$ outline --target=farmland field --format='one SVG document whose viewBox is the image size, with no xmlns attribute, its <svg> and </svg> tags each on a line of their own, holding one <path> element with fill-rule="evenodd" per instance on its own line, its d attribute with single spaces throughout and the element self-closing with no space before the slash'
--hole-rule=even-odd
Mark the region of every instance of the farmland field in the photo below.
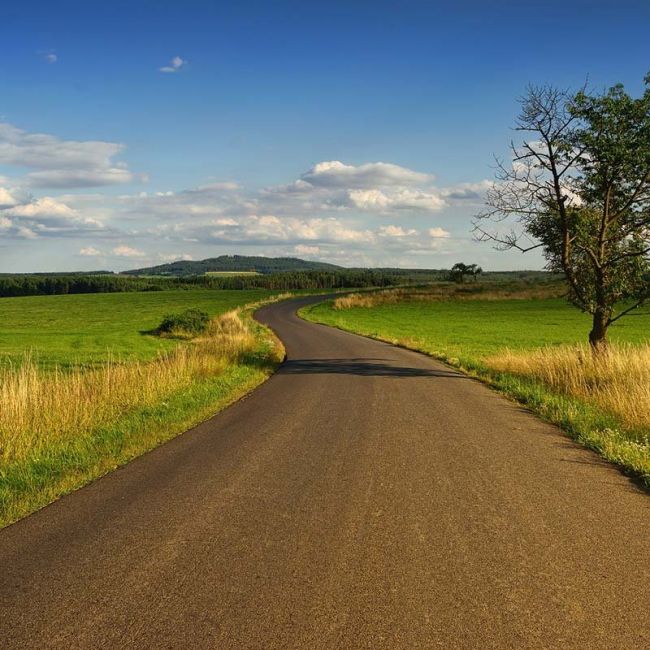
<svg viewBox="0 0 650 650">
<path fill-rule="evenodd" d="M 155 292 L 43 296 L 0 299 L 1 320 L 0 337 L 0 526 L 9 523 L 124 463 L 207 418 L 266 379 L 280 360 L 283 348 L 247 314 L 231 311 L 274 295 L 271 291 L 180 290 Z M 212 317 L 205 332 L 192 341 L 161 338 L 150 333 L 166 314 L 182 312 L 190 308 L 202 309 Z"/>
<path fill-rule="evenodd" d="M 506 300 L 419 301 L 379 305 L 372 308 L 332 309 L 331 303 L 323 303 L 311 308 L 308 312 L 310 319 L 368 335 L 378 335 L 383 338 L 410 340 L 420 349 L 446 357 L 469 358 L 483 357 L 507 348 L 520 350 L 547 345 L 573 344 L 586 341 L 591 318 L 572 307 L 562 298 L 539 300 L 514 299 Z M 646 309 L 619 321 L 610 328 L 611 341 L 637 344 L 650 340 L 650 310 Z"/>
<path fill-rule="evenodd" d="M 123 359 L 150 359 L 159 351 L 172 349 L 176 342 L 142 334 L 157 326 L 165 314 L 196 307 L 214 316 L 250 302 L 254 302 L 274 294 L 267 290 L 245 290 L 239 291 L 197 289 L 164 291 L 16 297 L 0 299 L 0 361 L 17 361 L 28 351 L 43 365 L 69 365 L 102 363 L 109 355 Z"/>
</svg>

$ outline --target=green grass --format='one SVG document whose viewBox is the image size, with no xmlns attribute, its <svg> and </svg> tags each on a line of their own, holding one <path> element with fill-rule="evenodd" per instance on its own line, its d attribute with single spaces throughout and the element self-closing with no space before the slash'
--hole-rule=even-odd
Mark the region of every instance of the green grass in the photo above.
<svg viewBox="0 0 650 650">
<path fill-rule="evenodd" d="M 379 305 L 371 308 L 355 307 L 343 310 L 333 310 L 331 301 L 302 309 L 301 314 L 307 319 L 397 344 L 427 353 L 465 371 L 520 402 L 547 420 L 561 426 L 567 434 L 615 464 L 650 488 L 650 432 L 629 426 L 622 417 L 598 407 L 588 399 L 576 397 L 554 390 L 536 378 L 494 371 L 484 362 L 506 348 L 516 351 L 526 351 L 549 346 L 585 343 L 590 325 L 589 317 L 579 312 L 562 299 L 510 300 L 418 301 Z M 650 310 L 646 308 L 619 321 L 610 328 L 610 340 L 633 345 L 650 343 Z"/>
<path fill-rule="evenodd" d="M 242 317 L 254 334 L 254 347 L 242 357 L 230 363 L 216 375 L 200 376 L 154 403 L 119 409 L 119 416 L 105 425 L 78 431 L 78 435 L 63 437 L 51 436 L 45 444 L 20 458 L 5 461 L 0 447 L 0 527 L 7 525 L 161 444 L 211 416 L 261 383 L 275 370 L 283 355 L 283 348 L 265 327 L 253 321 L 248 308 Z M 99 294 L 1 299 L 0 359 L 20 359 L 27 348 L 39 355 L 42 375 L 49 376 L 49 364 L 68 366 L 81 363 L 80 373 L 92 372 L 87 366 L 102 365 L 111 355 L 148 363 L 160 349 L 193 343 L 161 339 L 139 333 L 157 326 L 163 315 L 171 311 L 199 307 L 213 316 L 261 299 L 271 299 L 273 291 L 223 291 L 197 290 L 120 294 Z M 62 402 L 62 410 L 72 406 Z"/>
<path fill-rule="evenodd" d="M 79 437 L 71 441 L 53 444 L 36 457 L 0 468 L 0 528 L 16 521 L 64 495 L 81 487 L 182 433 L 212 416 L 250 391 L 268 378 L 280 361 L 260 350 L 257 361 L 232 365 L 220 376 L 191 384 L 153 407 L 127 412 L 111 426 L 80 433 Z"/>
<path fill-rule="evenodd" d="M 263 299 L 276 293 L 268 290 L 246 290 L 238 291 L 198 289 L 146 292 L 40 296 L 0 298 L 0 360 L 18 361 L 27 352 L 31 352 L 44 365 L 96 364 L 105 361 L 109 355 L 125 360 L 153 358 L 160 350 L 171 349 L 177 342 L 143 334 L 159 325 L 164 315 L 192 308 L 200 309 L 213 316 L 245 304 Z"/>
<path fill-rule="evenodd" d="M 495 353 L 504 348 L 519 350 L 548 345 L 569 344 L 586 341 L 590 325 L 590 318 L 571 306 L 563 299 L 522 300 L 421 301 L 386 304 L 371 308 L 356 308 L 338 311 L 331 308 L 331 303 L 322 303 L 303 311 L 308 318 L 363 334 L 394 340 L 409 340 L 420 349 L 437 356 L 476 359 Z M 610 328 L 610 338 L 614 341 L 637 343 L 650 339 L 650 310 L 622 319 Z"/>
</svg>

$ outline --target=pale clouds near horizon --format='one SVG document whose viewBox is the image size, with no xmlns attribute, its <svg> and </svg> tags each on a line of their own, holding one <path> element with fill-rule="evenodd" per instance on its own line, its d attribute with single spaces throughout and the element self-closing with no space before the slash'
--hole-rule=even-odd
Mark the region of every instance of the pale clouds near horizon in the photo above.
<svg viewBox="0 0 650 650">
<path fill-rule="evenodd" d="M 292 255 L 315 258 L 351 266 L 390 265 L 421 267 L 449 266 L 460 259 L 476 259 L 479 249 L 469 235 L 469 214 L 479 206 L 488 182 L 482 179 L 441 187 L 433 174 L 382 161 L 363 162 L 356 164 L 334 160 L 318 162 L 285 183 L 261 188 L 249 187 L 244 179 L 216 179 L 188 189 L 148 189 L 146 174 L 132 172 L 124 159 L 127 152 L 124 144 L 99 140 L 66 140 L 49 134 L 32 133 L 8 124 L 0 124 L 0 169 L 7 175 L 0 177 L 0 245 L 3 249 L 1 271 L 62 270 L 104 268 L 118 270 L 179 259 L 199 259 L 221 254 Z M 121 194 L 101 188 L 122 185 L 127 190 Z"/>
</svg>

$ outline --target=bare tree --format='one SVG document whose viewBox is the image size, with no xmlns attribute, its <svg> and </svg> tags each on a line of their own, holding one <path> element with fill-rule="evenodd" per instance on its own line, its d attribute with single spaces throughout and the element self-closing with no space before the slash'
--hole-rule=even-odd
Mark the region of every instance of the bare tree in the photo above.
<svg viewBox="0 0 650 650">
<path fill-rule="evenodd" d="M 595 349 L 606 346 L 608 326 L 644 303 L 650 295 L 650 78 L 648 74 L 645 93 L 638 99 L 631 98 L 620 84 L 601 94 L 589 94 L 584 88 L 575 94 L 551 86 L 531 87 L 521 101 L 521 111 L 514 129 L 524 135 L 520 142 L 511 144 L 512 164 L 497 161 L 496 179 L 486 198 L 486 209 L 475 218 L 474 231 L 479 240 L 494 242 L 498 249 L 515 249 L 524 252 L 539 248 L 543 250 L 549 270 L 562 272 L 567 280 L 571 303 L 593 316 L 589 340 Z"/>
</svg>

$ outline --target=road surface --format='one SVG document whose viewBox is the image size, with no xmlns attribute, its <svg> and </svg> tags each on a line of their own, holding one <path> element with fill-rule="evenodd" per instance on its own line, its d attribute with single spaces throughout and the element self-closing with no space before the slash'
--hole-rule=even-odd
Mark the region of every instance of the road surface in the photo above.
<svg viewBox="0 0 650 650">
<path fill-rule="evenodd" d="M 0 648 L 192 648 L 636 648 L 650 647 L 650 498 L 618 473 L 541 421 L 476 382 L 421 355 L 298 319 L 292 312 L 310 298 L 263 308 L 258 317 L 273 327 L 285 343 L 289 358 L 278 373 L 252 394 L 205 423 L 100 480 L 0 532 Z"/>
</svg>

